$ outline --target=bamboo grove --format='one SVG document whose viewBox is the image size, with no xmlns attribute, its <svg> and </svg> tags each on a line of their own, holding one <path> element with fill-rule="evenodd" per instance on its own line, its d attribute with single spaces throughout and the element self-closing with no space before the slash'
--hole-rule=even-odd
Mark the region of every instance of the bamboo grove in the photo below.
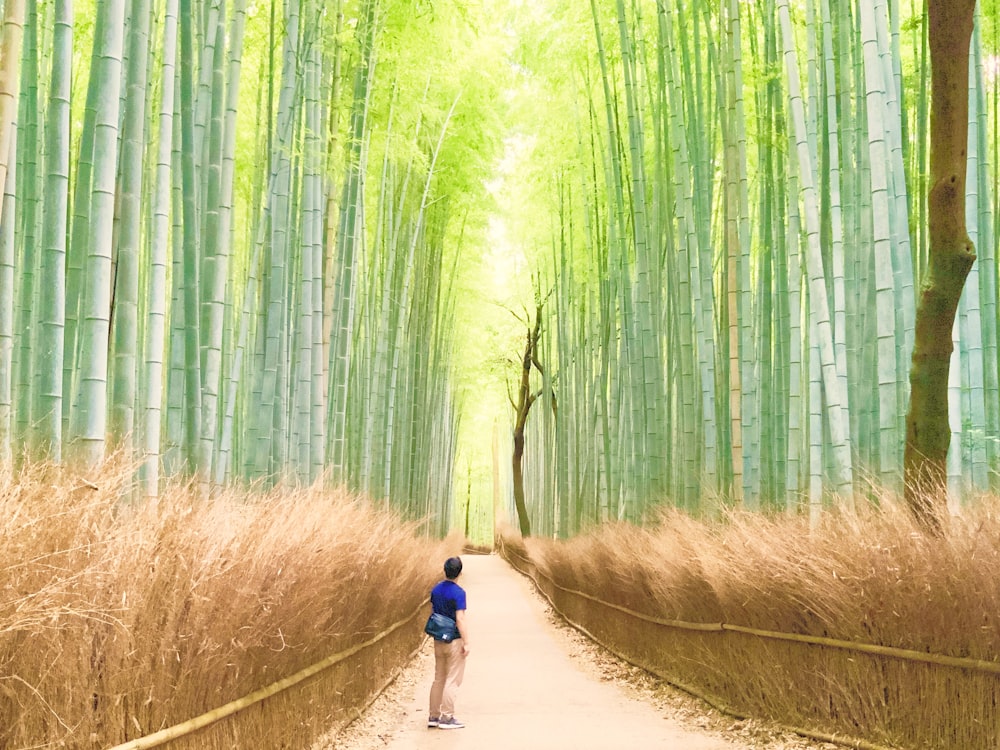
<svg viewBox="0 0 1000 750">
<path fill-rule="evenodd" d="M 204 489 L 238 479 L 306 483 L 322 478 L 386 499 L 413 517 L 436 517 L 439 531 L 447 529 L 458 413 L 450 363 L 456 274 L 469 190 L 491 158 L 490 118 L 481 111 L 485 77 L 474 53 L 475 31 L 457 12 L 394 0 L 288 0 L 282 3 L 252 0 L 5 0 L 0 92 L 6 178 L 0 237 L 0 458 L 16 461 L 27 455 L 92 465 L 121 447 L 142 458 L 141 492 L 155 497 L 163 475 L 190 474 Z"/>
<path fill-rule="evenodd" d="M 446 527 L 453 504 L 460 424 L 504 387 L 488 363 L 463 371 L 488 343 L 483 272 L 495 216 L 515 216 L 537 299 L 497 304 L 540 309 L 538 402 L 526 422 L 525 479 L 533 526 L 541 534 L 567 534 L 606 518 L 639 520 L 650 505 L 666 501 L 699 513 L 729 502 L 753 508 L 804 510 L 900 487 L 917 290 L 928 258 L 929 62 L 923 2 L 613 0 L 467 3 L 400 0 L 4 0 L 0 62 L 0 459 L 36 456 L 91 465 L 120 447 L 141 458 L 141 492 L 155 497 L 163 476 L 191 475 L 203 490 L 232 481 L 343 483 Z M 998 8 L 986 0 L 979 6 L 969 74 L 967 226 L 978 253 L 953 332 L 949 482 L 953 502 L 996 488 L 1000 442 L 997 307 Z M 491 187 L 517 158 L 521 159 L 504 198 Z M 475 502 L 470 458 L 465 518 Z"/>
<path fill-rule="evenodd" d="M 929 77 L 924 4 L 898 0 L 838 4 L 827 0 L 697 3 L 681 0 L 593 2 L 561 6 L 570 27 L 557 76 L 535 69 L 551 92 L 569 77 L 578 85 L 564 102 L 577 116 L 561 133 L 564 154 L 550 174 L 534 176 L 555 215 L 535 290 L 544 307 L 539 392 L 549 405 L 532 415 L 525 459 L 533 528 L 543 534 L 568 534 L 604 519 L 641 519 L 651 503 L 669 502 L 696 512 L 711 512 L 724 504 L 805 512 L 884 490 L 900 493 L 916 294 L 927 260 L 927 216 Z M 949 404 L 952 439 L 947 463 L 950 503 L 996 488 L 998 473 L 997 229 L 996 6 L 986 1 L 978 8 L 969 75 L 967 226 L 979 257 L 967 282 L 954 329 Z"/>
</svg>

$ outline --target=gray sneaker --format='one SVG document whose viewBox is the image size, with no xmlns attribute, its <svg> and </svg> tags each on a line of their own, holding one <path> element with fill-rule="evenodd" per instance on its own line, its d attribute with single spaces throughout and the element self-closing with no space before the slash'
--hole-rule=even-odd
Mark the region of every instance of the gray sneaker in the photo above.
<svg viewBox="0 0 1000 750">
<path fill-rule="evenodd" d="M 435 728 L 439 727 L 440 721 L 438 717 L 428 717 L 427 728 Z"/>
<path fill-rule="evenodd" d="M 443 718 L 443 717 L 439 719 L 438 726 L 439 729 L 457 729 L 464 728 L 465 725 L 453 717 Z"/>
</svg>

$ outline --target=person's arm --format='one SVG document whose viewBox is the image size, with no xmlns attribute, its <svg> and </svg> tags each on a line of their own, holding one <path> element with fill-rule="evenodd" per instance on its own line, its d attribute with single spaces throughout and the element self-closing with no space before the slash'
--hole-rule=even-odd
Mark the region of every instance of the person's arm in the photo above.
<svg viewBox="0 0 1000 750">
<path fill-rule="evenodd" d="M 462 609 L 456 611 L 456 620 L 462 642 L 463 654 L 468 654 L 469 648 L 469 641 L 466 622 L 466 610 Z"/>
</svg>

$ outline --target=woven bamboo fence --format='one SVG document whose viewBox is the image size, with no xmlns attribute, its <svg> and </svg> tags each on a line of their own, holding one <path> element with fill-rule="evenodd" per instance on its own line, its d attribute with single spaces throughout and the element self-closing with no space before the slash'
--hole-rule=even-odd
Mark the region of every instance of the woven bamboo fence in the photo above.
<svg viewBox="0 0 1000 750">
<path fill-rule="evenodd" d="M 534 559 L 520 540 L 500 539 L 499 551 L 514 568 L 531 579 L 552 606 L 569 624 L 622 659 L 649 672 L 735 717 L 765 719 L 804 736 L 862 750 L 995 750 L 1000 735 L 1000 663 L 799 634 L 774 632 L 722 622 L 700 623 L 662 619 L 609 603 L 582 591 L 560 585 L 541 560 Z"/>
</svg>

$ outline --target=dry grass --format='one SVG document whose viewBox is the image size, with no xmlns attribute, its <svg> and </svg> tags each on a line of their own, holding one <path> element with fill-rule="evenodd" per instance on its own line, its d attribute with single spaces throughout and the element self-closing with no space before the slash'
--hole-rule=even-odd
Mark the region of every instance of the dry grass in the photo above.
<svg viewBox="0 0 1000 750">
<path fill-rule="evenodd" d="M 700 623 L 722 622 L 772 631 L 825 637 L 1000 662 L 1000 499 L 991 498 L 948 524 L 941 538 L 924 535 L 906 512 L 886 498 L 881 507 L 828 515 L 820 528 L 810 530 L 806 519 L 735 514 L 717 523 L 704 523 L 676 513 L 665 514 L 647 530 L 615 524 L 568 542 L 504 540 L 527 551 L 539 570 L 560 585 L 653 617 Z M 731 632 L 698 633 L 653 626 L 592 602 L 552 589 L 559 609 L 611 648 L 740 712 L 815 731 L 863 738 L 871 742 L 909 748 L 996 748 L 1000 734 L 996 706 L 1000 700 L 1000 677 L 968 670 L 920 664 L 810 645 L 778 642 Z"/>
<path fill-rule="evenodd" d="M 0 747 L 108 747 L 182 721 L 261 688 L 384 630 L 416 609 L 439 574 L 440 561 L 461 547 L 458 538 L 439 543 L 419 538 L 413 528 L 352 498 L 315 488 L 272 492 L 249 501 L 244 491 L 201 502 L 182 487 L 171 487 L 157 504 L 126 505 L 120 502 L 132 474 L 129 466 L 109 465 L 90 483 L 44 465 L 0 474 L 0 671 Z M 188 743 L 188 747 L 305 747 L 311 738 L 350 718 L 421 640 L 420 618 L 356 659 L 200 735 Z"/>
</svg>

